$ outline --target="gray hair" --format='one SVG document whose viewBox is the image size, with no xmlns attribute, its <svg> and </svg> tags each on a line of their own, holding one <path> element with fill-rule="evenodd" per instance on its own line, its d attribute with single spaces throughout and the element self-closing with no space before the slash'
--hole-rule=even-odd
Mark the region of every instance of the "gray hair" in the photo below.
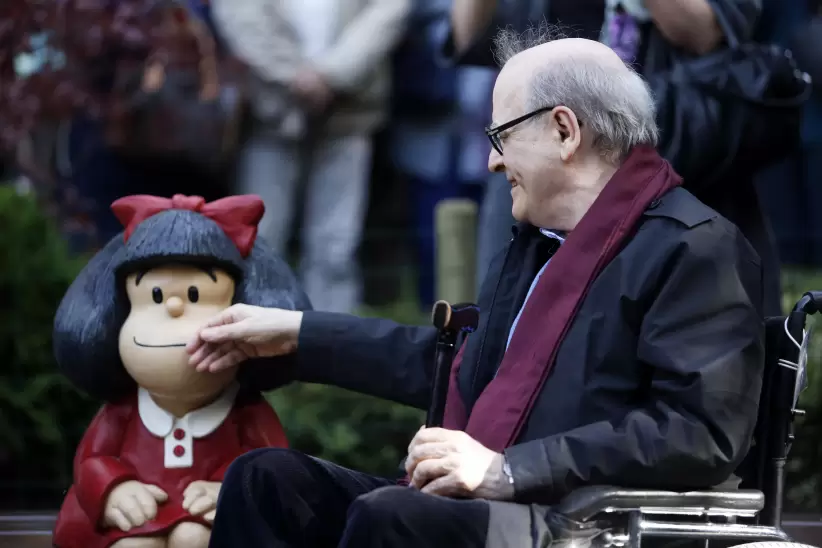
<svg viewBox="0 0 822 548">
<path fill-rule="evenodd" d="M 553 62 L 537 72 L 532 81 L 532 88 L 526 107 L 530 110 L 548 106 L 562 105 L 572 110 L 590 132 L 593 138 L 592 146 L 611 161 L 618 161 L 637 145 L 657 146 L 658 140 L 658 128 L 656 122 L 656 107 L 649 87 L 634 69 L 627 65 L 620 67 L 593 61 L 585 56 L 575 57 L 571 55 L 563 59 Z M 509 29 L 500 31 L 494 41 L 494 56 L 501 67 L 516 54 L 541 44 L 565 37 L 559 28 L 543 22 L 540 26 L 519 34 Z"/>
</svg>

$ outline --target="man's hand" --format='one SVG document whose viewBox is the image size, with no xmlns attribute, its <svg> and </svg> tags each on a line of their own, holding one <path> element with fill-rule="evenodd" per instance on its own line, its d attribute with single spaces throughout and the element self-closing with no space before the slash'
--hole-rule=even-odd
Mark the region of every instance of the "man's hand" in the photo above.
<svg viewBox="0 0 822 548">
<path fill-rule="evenodd" d="M 462 53 L 470 47 L 490 26 L 499 0 L 453 0 L 451 12 L 451 20 L 453 39 L 455 49 L 458 54 Z"/>
<path fill-rule="evenodd" d="M 509 484 L 502 470 L 504 459 L 503 455 L 490 450 L 463 432 L 436 428 L 422 428 L 416 435 L 409 446 L 409 453 L 406 462 L 406 469 L 411 479 L 411 485 L 423 492 L 442 496 L 476 498 L 491 500 L 512 500 L 514 493 L 513 486 Z"/>
<path fill-rule="evenodd" d="M 302 312 L 237 304 L 230 307 L 211 320 L 197 332 L 193 340 L 188 343 L 186 350 L 190 354 L 189 363 L 201 372 L 208 371 L 215 372 L 237 365 L 250 358 L 280 356 L 296 351 L 302 316 Z"/>
<path fill-rule="evenodd" d="M 215 519 L 217 502 L 221 485 L 221 482 L 198 481 L 197 480 L 190 483 L 183 493 L 184 499 L 181 507 L 194 516 L 202 515 L 207 521 L 211 522 Z"/>
<path fill-rule="evenodd" d="M 103 525 L 107 527 L 116 527 L 126 533 L 132 528 L 141 526 L 156 517 L 158 504 L 166 501 L 169 496 L 159 487 L 132 480 L 121 483 L 112 490 L 107 499 L 103 516 Z"/>
<path fill-rule="evenodd" d="M 313 69 L 309 68 L 302 68 L 296 75 L 291 85 L 291 90 L 297 97 L 301 99 L 310 110 L 314 112 L 320 112 L 328 106 L 333 98 L 333 91 L 320 73 Z"/>
</svg>

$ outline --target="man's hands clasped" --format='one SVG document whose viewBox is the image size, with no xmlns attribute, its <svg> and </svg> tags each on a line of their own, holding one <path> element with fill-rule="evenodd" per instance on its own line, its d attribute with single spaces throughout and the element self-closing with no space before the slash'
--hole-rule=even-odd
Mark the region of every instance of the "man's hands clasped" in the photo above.
<svg viewBox="0 0 822 548">
<path fill-rule="evenodd" d="M 429 494 L 459 498 L 474 498 L 492 500 L 512 500 L 515 491 L 503 472 L 504 455 L 490 450 L 464 432 L 437 428 L 423 428 L 417 432 L 409 447 L 409 452 L 406 461 L 406 470 L 411 480 L 411 486 Z"/>
</svg>

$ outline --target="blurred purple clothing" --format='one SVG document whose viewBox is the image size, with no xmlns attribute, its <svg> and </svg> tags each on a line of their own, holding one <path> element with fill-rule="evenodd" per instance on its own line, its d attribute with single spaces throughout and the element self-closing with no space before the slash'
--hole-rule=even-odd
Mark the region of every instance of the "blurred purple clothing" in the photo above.
<svg viewBox="0 0 822 548">
<path fill-rule="evenodd" d="M 624 12 L 618 12 L 613 15 L 608 25 L 608 42 L 613 50 L 617 53 L 622 60 L 627 63 L 633 63 L 636 59 L 639 48 L 641 36 L 638 23 L 634 17 Z"/>
</svg>

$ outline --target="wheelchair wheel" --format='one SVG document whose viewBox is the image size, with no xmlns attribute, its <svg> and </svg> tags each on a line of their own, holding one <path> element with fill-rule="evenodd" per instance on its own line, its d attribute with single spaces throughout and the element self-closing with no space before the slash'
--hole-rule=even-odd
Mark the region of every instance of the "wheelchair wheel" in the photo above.
<svg viewBox="0 0 822 548">
<path fill-rule="evenodd" d="M 733 546 L 732 548 L 818 548 L 807 544 L 787 542 L 771 541 L 760 542 L 750 543 Z"/>
</svg>

